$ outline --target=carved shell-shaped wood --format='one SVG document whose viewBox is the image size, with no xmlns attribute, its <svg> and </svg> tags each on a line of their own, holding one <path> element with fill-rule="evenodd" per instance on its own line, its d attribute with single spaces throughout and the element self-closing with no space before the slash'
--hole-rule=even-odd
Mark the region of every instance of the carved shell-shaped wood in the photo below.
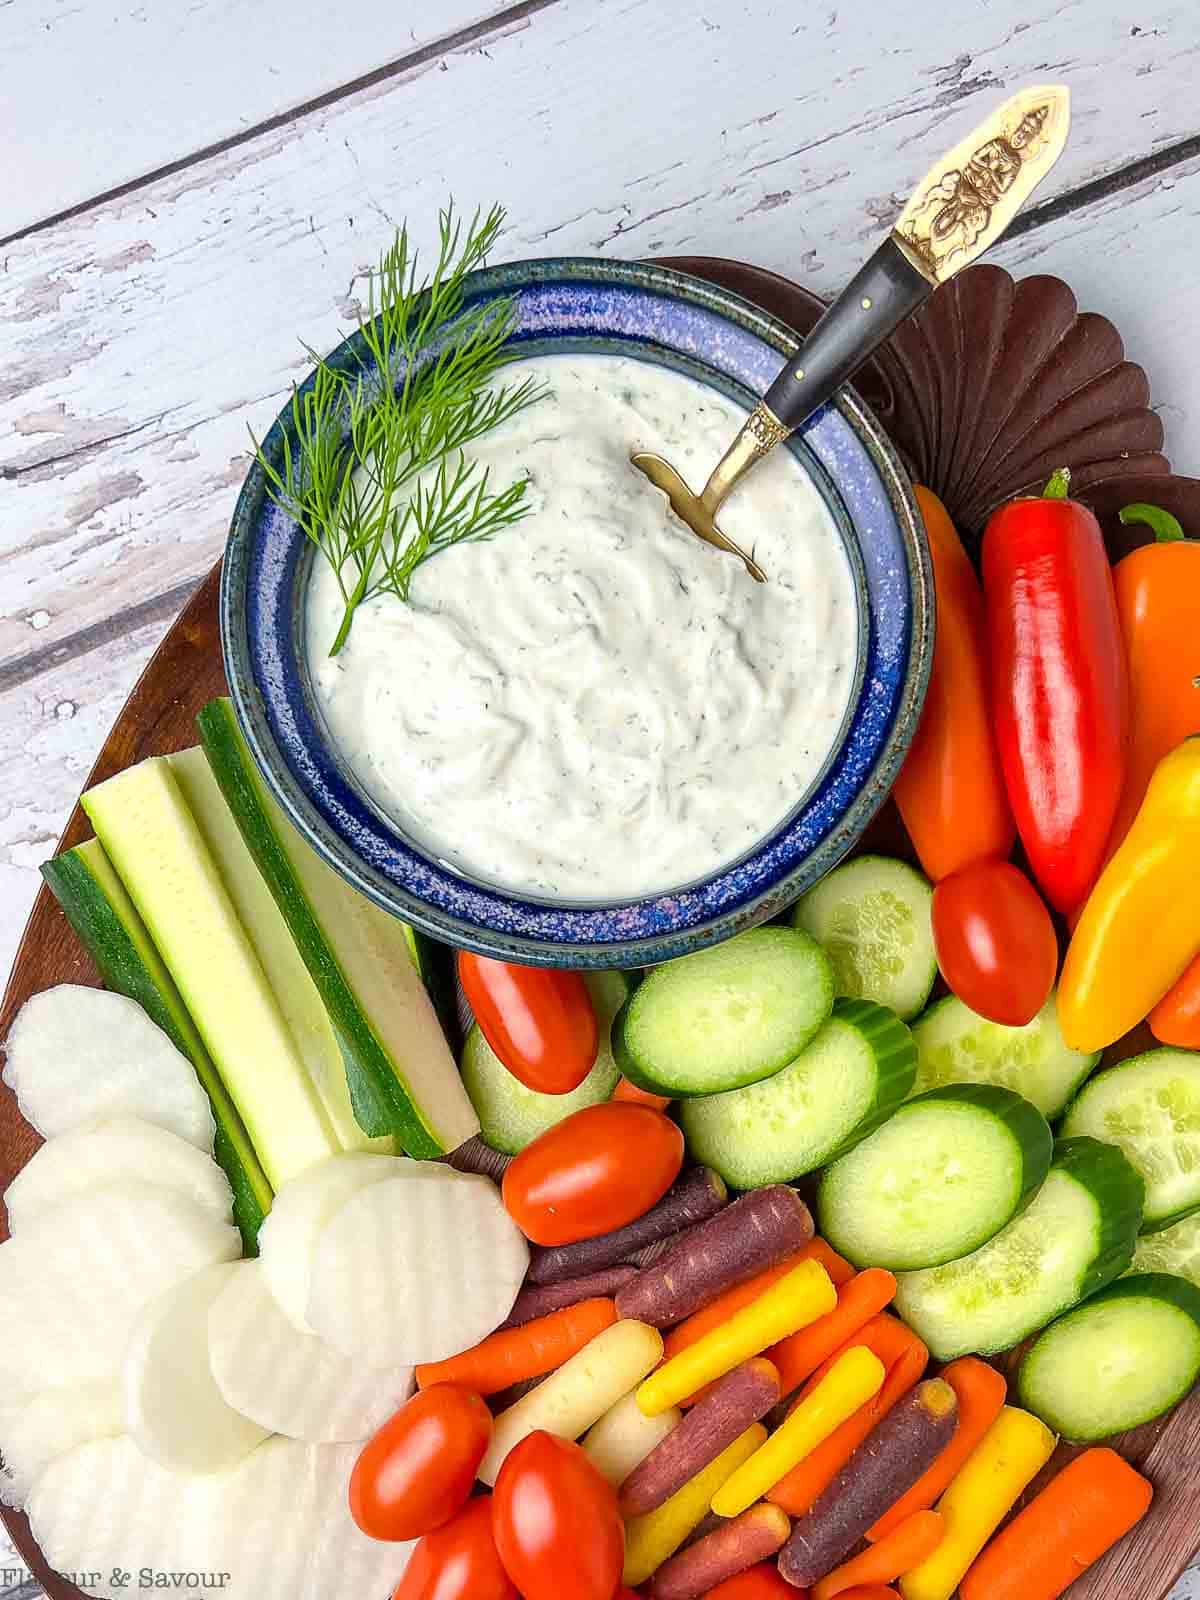
<svg viewBox="0 0 1200 1600">
<path fill-rule="evenodd" d="M 973 553 L 992 510 L 1014 495 L 1040 493 L 1055 468 L 1066 465 L 1072 470 L 1072 493 L 1092 506 L 1105 529 L 1114 558 L 1148 538 L 1147 529 L 1123 529 L 1116 514 L 1124 504 L 1147 500 L 1173 512 L 1189 533 L 1200 537 L 1200 480 L 1170 474 L 1161 421 L 1150 405 L 1150 386 L 1143 368 L 1125 359 L 1121 336 L 1106 317 L 1079 310 L 1074 294 L 1063 280 L 1043 274 L 1020 280 L 987 263 L 970 266 L 937 290 L 925 307 L 897 331 L 854 378 L 854 386 L 883 422 L 914 478 L 938 492 Z M 678 257 L 665 264 L 722 282 L 807 336 L 824 307 L 814 295 L 776 274 L 734 262 Z"/>
</svg>

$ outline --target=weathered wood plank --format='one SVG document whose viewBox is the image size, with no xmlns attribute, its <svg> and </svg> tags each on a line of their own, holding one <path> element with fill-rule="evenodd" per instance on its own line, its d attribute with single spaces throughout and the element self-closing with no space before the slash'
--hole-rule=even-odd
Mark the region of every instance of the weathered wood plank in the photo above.
<svg viewBox="0 0 1200 1600">
<path fill-rule="evenodd" d="M 603 7 L 564 0 L 513 30 L 357 94 L 11 247 L 4 257 L 0 311 L 13 353 L 0 375 L 0 457 L 10 481 L 0 488 L 0 666 L 105 624 L 129 602 L 171 593 L 204 570 L 220 542 L 243 466 L 247 424 L 263 428 L 305 360 L 299 340 L 328 346 L 353 313 L 359 276 L 399 217 L 407 215 L 426 233 L 439 202 L 506 199 L 512 218 L 503 253 L 704 251 L 750 257 L 830 291 L 853 269 L 922 168 L 1015 82 L 1057 73 L 1076 87 L 1076 137 L 1052 183 L 1056 192 L 1189 132 L 1198 40 L 1184 0 L 1160 4 L 1133 25 L 1118 0 L 1094 0 L 1083 16 L 1045 0 L 1033 7 L 972 5 L 960 15 L 950 56 L 941 28 L 921 28 L 902 7 L 873 19 L 869 42 L 851 12 L 786 13 L 766 0 L 751 0 L 733 24 L 687 4 L 629 0 Z M 1116 316 L 1181 422 L 1200 412 L 1194 379 L 1158 297 L 1139 292 L 1141 273 L 1173 272 L 1166 236 L 1139 252 L 1126 223 L 1134 211 L 1183 240 L 1196 208 L 1195 185 L 1125 194 L 1099 213 L 1120 230 L 1132 269 L 1118 283 L 1082 224 L 1020 241 L 1006 259 L 1038 258 L 1077 281 L 1087 302 Z"/>
<path fill-rule="evenodd" d="M 0 102 L 0 144 L 9 154 L 8 180 L 0 198 L 0 238 L 8 236 L 329 94 L 492 16 L 503 7 L 487 0 L 439 0 L 436 5 L 367 0 L 338 9 L 316 0 L 261 0 L 248 6 L 236 0 L 208 0 L 202 5 L 146 5 L 124 0 L 111 6 L 69 4 L 69 0 L 23 0 L 0 8 L 0 56 L 5 66 L 5 93 Z M 53 128 L 46 127 L 47 108 L 53 106 Z"/>
</svg>

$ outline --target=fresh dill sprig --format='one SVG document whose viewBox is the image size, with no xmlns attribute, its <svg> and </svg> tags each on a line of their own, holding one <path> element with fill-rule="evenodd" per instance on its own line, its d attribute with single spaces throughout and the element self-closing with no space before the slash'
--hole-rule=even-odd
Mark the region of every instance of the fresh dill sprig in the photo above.
<svg viewBox="0 0 1200 1600">
<path fill-rule="evenodd" d="M 519 479 L 498 493 L 489 489 L 489 473 L 462 453 L 472 441 L 542 397 L 546 387 L 531 378 L 510 386 L 490 381 L 513 356 L 507 343 L 515 325 L 515 305 L 508 297 L 464 307 L 465 277 L 483 263 L 505 219 L 501 207 L 474 216 L 465 231 L 451 204 L 440 214 L 438 258 L 429 277 L 419 278 L 418 259 L 403 226 L 370 277 L 367 309 L 359 318 L 365 358 L 345 368 L 309 352 L 317 365 L 309 385 L 295 391 L 278 465 L 253 441 L 269 494 L 328 560 L 337 578 L 345 613 L 329 653 L 336 656 L 346 641 L 358 605 L 383 593 L 407 600 L 415 571 L 427 560 L 456 544 L 487 539 L 525 516 L 528 479 Z"/>
</svg>

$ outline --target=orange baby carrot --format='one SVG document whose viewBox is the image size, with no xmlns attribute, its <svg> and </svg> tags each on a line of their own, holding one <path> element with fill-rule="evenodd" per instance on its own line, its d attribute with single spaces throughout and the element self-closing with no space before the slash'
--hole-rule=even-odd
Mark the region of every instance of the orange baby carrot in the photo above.
<svg viewBox="0 0 1200 1600">
<path fill-rule="evenodd" d="M 933 1505 L 998 1416 L 1006 1397 L 1007 1386 L 1004 1378 L 996 1369 L 978 1357 L 966 1356 L 952 1362 L 939 1374 L 954 1390 L 959 1402 L 956 1432 L 950 1444 L 921 1478 L 869 1530 L 867 1537 L 872 1542 L 881 1540 L 915 1512 Z"/>
<path fill-rule="evenodd" d="M 836 1568 L 812 1587 L 812 1600 L 831 1600 L 861 1586 L 887 1584 L 921 1563 L 939 1544 L 945 1532 L 944 1519 L 934 1511 L 922 1510 L 903 1521 L 886 1537 Z"/>
<path fill-rule="evenodd" d="M 803 1515 L 886 1413 L 918 1382 L 928 1361 L 928 1348 L 898 1319 L 883 1313 L 871 1319 L 843 1348 L 862 1343 L 874 1351 L 888 1371 L 879 1393 L 845 1422 L 770 1490 L 767 1497 L 794 1516 Z M 800 1398 L 809 1392 L 841 1354 L 840 1350 L 815 1373 L 801 1391 Z"/>
<path fill-rule="evenodd" d="M 671 1097 L 658 1095 L 638 1087 L 622 1076 L 611 1096 L 612 1100 L 646 1106 L 661 1111 L 671 1104 Z"/>
<path fill-rule="evenodd" d="M 511 1329 L 496 1332 L 469 1349 L 442 1361 L 418 1365 L 414 1372 L 419 1389 L 425 1389 L 437 1383 L 454 1383 L 482 1395 L 495 1394 L 515 1384 L 550 1372 L 559 1367 L 617 1320 L 613 1299 L 595 1298 L 569 1306 Z"/>
<path fill-rule="evenodd" d="M 963 1600 L 1055 1600 L 1088 1568 L 1139 1521 L 1149 1508 L 1153 1493 L 1151 1483 L 1110 1448 L 1092 1448 L 1075 1458 L 1013 1519 L 976 1560 L 959 1588 Z"/>
<path fill-rule="evenodd" d="M 873 1317 L 891 1302 L 896 1290 L 896 1280 L 892 1272 L 879 1268 L 869 1268 L 856 1274 L 838 1289 L 838 1305 L 831 1313 L 779 1343 L 767 1354 L 780 1372 L 784 1394 L 789 1393 L 810 1377 L 828 1357 L 843 1346 Z"/>
<path fill-rule="evenodd" d="M 782 1261 L 725 1291 L 712 1302 L 683 1321 L 665 1335 L 665 1358 L 670 1359 L 757 1298 L 795 1267 L 807 1260 L 816 1260 L 824 1267 L 836 1287 L 854 1276 L 854 1269 L 823 1240 L 815 1238 Z"/>
</svg>

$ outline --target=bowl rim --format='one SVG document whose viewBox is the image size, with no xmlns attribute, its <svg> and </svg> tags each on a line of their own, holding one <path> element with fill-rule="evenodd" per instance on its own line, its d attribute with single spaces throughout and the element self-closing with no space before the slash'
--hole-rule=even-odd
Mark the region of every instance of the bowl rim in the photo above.
<svg viewBox="0 0 1200 1600">
<path fill-rule="evenodd" d="M 906 659 L 898 677 L 894 706 L 874 759 L 822 837 L 800 859 L 769 882 L 755 886 L 736 903 L 681 924 L 602 941 L 548 937 L 482 925 L 430 901 L 369 864 L 313 797 L 292 767 L 270 725 L 256 671 L 256 654 L 248 604 L 251 550 L 266 484 L 257 461 L 251 462 L 234 510 L 221 577 L 220 620 L 222 650 L 236 718 L 267 788 L 312 849 L 347 882 L 381 908 L 451 946 L 534 965 L 585 968 L 641 967 L 702 949 L 779 914 L 851 850 L 886 799 L 915 731 L 931 673 L 935 622 L 931 558 L 912 486 L 897 452 L 883 428 L 848 385 L 830 401 L 871 463 L 903 543 L 909 616 Z M 729 289 L 663 265 L 581 256 L 531 258 L 480 269 L 470 277 L 468 296 L 528 290 L 560 280 L 643 291 L 713 314 L 750 334 L 787 361 L 803 344 L 786 324 Z M 463 879 L 465 887 L 511 906 L 568 913 L 585 908 L 566 903 L 560 908 Z M 358 329 L 335 346 L 330 359 L 348 362 L 362 346 Z M 281 437 L 292 403 L 279 411 L 262 443 L 266 449 Z M 752 864 L 780 833 L 778 828 L 751 849 L 743 864 Z M 643 897 L 628 909 L 652 907 L 676 899 L 671 894 Z M 411 841 L 397 838 L 397 843 L 420 860 L 429 860 Z M 725 868 L 700 880 L 701 886 L 723 876 Z"/>
</svg>

